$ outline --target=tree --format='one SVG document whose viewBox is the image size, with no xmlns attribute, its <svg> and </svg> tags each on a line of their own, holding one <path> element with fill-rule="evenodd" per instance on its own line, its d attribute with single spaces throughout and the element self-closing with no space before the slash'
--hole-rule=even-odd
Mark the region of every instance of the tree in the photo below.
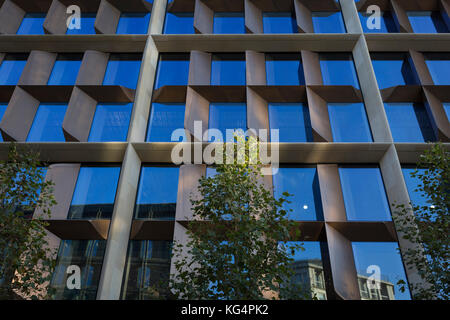
<svg viewBox="0 0 450 320">
<path fill-rule="evenodd" d="M 230 164 L 216 164 L 217 175 L 210 177 L 204 177 L 200 179 L 198 188 L 200 199 L 191 198 L 193 217 L 187 229 L 188 244 L 174 243 L 173 257 L 177 275 L 170 280 L 171 291 L 178 298 L 186 299 L 231 300 L 255 300 L 271 298 L 288 299 L 300 299 L 311 298 L 310 288 L 306 293 L 301 285 L 293 282 L 294 271 L 291 265 L 294 261 L 292 257 L 295 251 L 304 249 L 298 244 L 291 245 L 286 242 L 293 234 L 295 223 L 287 218 L 288 212 L 283 207 L 290 195 L 286 191 L 280 199 L 276 199 L 264 185 L 261 171 L 262 167 L 261 163 L 252 163 L 252 153 L 257 145 L 255 138 L 237 138 L 237 144 L 233 144 L 234 154 L 238 154 L 238 145 L 245 146 L 245 161 L 240 161 L 239 157 Z"/>
<path fill-rule="evenodd" d="M 0 282 L 0 299 L 45 299 L 49 294 L 48 286 L 55 263 L 55 252 L 50 248 L 46 237 L 47 233 L 45 228 L 48 224 L 43 220 L 50 217 L 50 208 L 56 204 L 53 195 L 53 183 L 49 181 L 44 181 L 44 170 L 40 167 L 39 155 L 28 150 L 18 150 L 16 144 L 11 144 L 7 160 L 0 163 Z M 42 213 L 39 217 L 31 218 L 36 208 Z"/>
<path fill-rule="evenodd" d="M 411 173 L 411 177 L 419 179 L 420 183 L 415 191 L 420 193 L 423 198 L 428 200 L 425 206 L 412 203 L 408 205 L 401 204 L 396 206 L 396 224 L 399 232 L 403 234 L 402 237 L 418 245 L 403 252 L 404 261 L 407 268 L 418 270 L 419 275 L 426 285 L 410 284 L 411 288 L 415 292 L 414 299 L 442 299 L 446 300 L 450 299 L 449 240 L 450 231 L 449 226 L 450 218 L 449 214 L 450 202 L 450 153 L 440 144 L 435 144 L 421 156 L 415 171 Z M 402 290 L 405 290 L 406 283 L 402 282 Z"/>
</svg>

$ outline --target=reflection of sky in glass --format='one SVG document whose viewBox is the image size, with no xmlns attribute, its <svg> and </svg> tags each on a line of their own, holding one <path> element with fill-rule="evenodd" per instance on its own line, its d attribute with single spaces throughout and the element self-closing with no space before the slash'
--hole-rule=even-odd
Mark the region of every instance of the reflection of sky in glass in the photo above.
<svg viewBox="0 0 450 320">
<path fill-rule="evenodd" d="M 120 85 L 131 89 L 135 89 L 137 85 L 140 69 L 141 63 L 140 59 L 138 60 L 132 60 L 125 57 L 120 57 L 120 55 L 112 55 L 108 63 L 103 83 L 103 85 Z"/>
<path fill-rule="evenodd" d="M 48 104 L 46 103 L 39 106 L 35 116 L 33 124 L 29 132 L 27 139 L 28 142 L 64 142 L 65 138 L 63 133 L 62 126 L 67 107 L 67 104 Z"/>
<path fill-rule="evenodd" d="M 294 256 L 290 256 L 296 261 L 309 260 L 317 259 L 322 260 L 320 244 L 320 242 L 307 241 L 305 242 L 287 242 L 286 244 L 286 248 L 290 248 L 294 246 L 295 245 L 299 245 L 299 244 L 306 250 L 304 251 L 300 250 L 296 250 Z"/>
<path fill-rule="evenodd" d="M 279 129 L 279 138 L 280 142 L 311 142 L 313 141 L 311 124 L 308 107 L 302 103 L 269 103 L 269 117 L 270 129 Z"/>
<path fill-rule="evenodd" d="M 427 113 L 425 108 L 422 104 L 412 103 L 385 103 L 385 108 L 392 134 L 395 142 L 422 142 L 435 141 L 434 133 Z"/>
<path fill-rule="evenodd" d="M 88 13 L 86 14 L 81 14 L 80 27 L 82 28 L 78 29 L 71 29 L 67 28 L 66 34 L 69 35 L 93 34 L 97 34 L 96 33 L 94 26 L 96 17 L 96 13 Z"/>
<path fill-rule="evenodd" d="M 122 13 L 117 27 L 116 34 L 147 34 L 150 17 L 150 13 Z"/>
<path fill-rule="evenodd" d="M 380 29 L 369 29 L 367 24 L 368 20 L 372 15 L 373 14 L 369 14 L 369 15 L 364 12 L 359 12 L 359 16 L 361 21 L 362 28 L 365 33 L 394 33 L 398 32 L 398 30 L 391 12 L 381 12 L 380 27 Z"/>
<path fill-rule="evenodd" d="M 164 30 L 164 34 L 194 34 L 195 32 L 193 25 L 194 20 L 193 13 L 173 13 L 167 12 L 165 25 Z"/>
<path fill-rule="evenodd" d="M 450 120 L 450 103 L 443 103 L 443 106 L 447 116 L 448 120 Z"/>
<path fill-rule="evenodd" d="M 312 12 L 312 18 L 314 30 L 315 33 L 345 33 L 346 30 L 341 12 Z"/>
<path fill-rule="evenodd" d="M 342 189 L 347 217 L 349 221 L 392 221 L 389 206 L 380 170 L 378 167 L 340 167 L 339 170 Z"/>
<path fill-rule="evenodd" d="M 0 65 L 0 85 L 16 85 L 20 78 L 22 72 L 26 64 L 27 60 L 18 60 L 8 59 L 8 55 Z"/>
<path fill-rule="evenodd" d="M 97 104 L 95 115 L 92 124 L 88 141 L 91 142 L 126 141 L 133 103 L 127 104 Z"/>
<path fill-rule="evenodd" d="M 279 54 L 266 54 L 266 65 L 267 85 L 305 85 L 304 72 L 303 67 L 301 61 L 301 54 L 281 53 Z"/>
<path fill-rule="evenodd" d="M 411 173 L 415 172 L 417 170 L 414 168 L 402 168 L 402 170 L 405 181 L 411 201 L 414 206 L 428 206 L 427 202 L 427 198 L 423 194 L 423 192 L 418 191 L 414 191 L 418 188 L 419 185 L 423 185 L 422 181 L 417 177 L 413 178 L 412 176 L 411 178 Z M 426 170 L 424 169 L 419 169 L 419 174 L 423 174 Z"/>
<path fill-rule="evenodd" d="M 287 198 L 292 203 L 283 205 L 285 210 L 292 209 L 293 211 L 288 214 L 289 219 L 302 221 L 303 220 L 308 221 L 323 220 L 322 206 L 321 203 L 320 190 L 316 168 L 279 168 L 278 173 L 273 176 L 274 194 L 276 198 L 282 197 L 282 192 L 288 192 L 294 196 Z"/>
<path fill-rule="evenodd" d="M 426 62 L 427 65 L 435 85 L 450 85 L 450 57 L 446 55 L 445 59 L 444 57 L 439 58 L 437 57 L 433 59 L 427 59 Z M 429 57 L 433 57 L 433 55 L 429 55 Z"/>
<path fill-rule="evenodd" d="M 78 178 L 71 205 L 81 205 L 104 204 L 114 204 L 116 193 L 120 172 L 120 167 L 81 167 Z"/>
<path fill-rule="evenodd" d="M 159 204 L 176 203 L 177 199 L 179 172 L 179 167 L 142 167 L 138 193 L 136 203 L 138 204 Z"/>
<path fill-rule="evenodd" d="M 38 34 L 43 35 L 44 33 L 43 24 L 45 20 L 46 14 L 44 13 L 29 13 L 24 16 L 24 17 L 20 26 L 16 34 L 21 35 L 27 35 Z"/>
<path fill-rule="evenodd" d="M 214 54 L 212 59 L 211 74 L 211 85 L 246 85 L 246 65 L 245 56 L 238 54 Z"/>
<path fill-rule="evenodd" d="M 264 12 L 263 15 L 263 25 L 264 33 L 271 33 L 275 34 L 280 33 L 296 33 L 297 27 L 296 19 L 293 16 L 291 12 Z"/>
<path fill-rule="evenodd" d="M 372 142 L 372 136 L 366 113 L 365 108 L 363 103 L 329 103 L 328 106 L 330 121 L 334 142 Z"/>
<path fill-rule="evenodd" d="M 416 33 L 442 33 L 449 32 L 445 24 L 439 11 L 408 11 L 407 14 L 413 30 Z"/>
<path fill-rule="evenodd" d="M 183 54 L 161 54 L 156 77 L 156 81 L 155 90 L 166 85 L 179 85 L 183 86 L 188 84 L 189 66 L 189 55 Z"/>
<path fill-rule="evenodd" d="M 8 104 L 6 103 L 0 103 L 0 123 L 1 121 L 3 116 L 7 108 Z M 4 141 L 3 140 L 1 133 L 0 136 L 0 142 Z"/>
<path fill-rule="evenodd" d="M 76 81 L 79 69 L 81 65 L 81 60 L 70 60 L 62 59 L 60 60 L 56 60 L 51 74 L 49 78 L 48 85 L 74 85 Z"/>
<path fill-rule="evenodd" d="M 382 89 L 399 85 L 413 85 L 418 84 L 418 79 L 415 72 L 411 66 L 413 66 L 405 54 L 389 53 L 379 53 L 375 54 L 372 54 L 372 63 L 379 88 Z"/>
<path fill-rule="evenodd" d="M 245 34 L 245 29 L 244 14 L 239 12 L 220 12 L 215 13 L 214 17 L 213 34 Z"/>
<path fill-rule="evenodd" d="M 398 251 L 398 243 L 382 242 L 353 242 L 352 244 L 355 262 L 358 274 L 359 274 L 369 277 L 374 273 L 367 273 L 367 268 L 372 265 L 380 266 L 381 272 L 381 281 L 387 281 L 395 285 L 394 293 L 396 300 L 411 300 L 409 290 L 407 290 L 403 293 L 399 291 L 399 286 L 396 285 L 399 280 L 403 280 L 407 283 L 405 272 L 401 257 Z"/>
<path fill-rule="evenodd" d="M 177 129 L 184 129 L 185 103 L 153 103 L 151 109 L 150 119 L 149 123 L 149 127 L 147 137 L 147 142 L 170 142 L 173 131 Z"/>
<path fill-rule="evenodd" d="M 233 141 L 233 136 L 229 137 L 232 139 L 227 139 L 226 132 L 227 129 L 232 130 L 242 129 L 245 132 L 247 129 L 247 124 L 246 103 L 210 103 L 209 124 L 209 129 L 218 129 L 222 134 L 222 140 L 217 137 L 217 140 L 212 139 L 211 131 L 209 134 L 208 141 L 216 141 L 216 142 L 225 140 L 229 141 Z"/>
<path fill-rule="evenodd" d="M 326 54 L 322 53 L 320 56 L 320 64 L 323 80 L 323 85 L 349 85 L 353 86 L 359 90 L 359 83 L 354 64 L 353 59 L 351 54 L 343 53 L 336 53 Z"/>
</svg>

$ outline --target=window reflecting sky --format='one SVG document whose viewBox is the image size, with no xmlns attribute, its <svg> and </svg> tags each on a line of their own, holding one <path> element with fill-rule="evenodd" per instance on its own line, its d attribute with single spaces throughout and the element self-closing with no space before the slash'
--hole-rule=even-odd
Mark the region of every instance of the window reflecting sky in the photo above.
<svg viewBox="0 0 450 320">
<path fill-rule="evenodd" d="M 232 85 L 237 86 L 242 85 L 243 87 L 246 83 L 246 62 L 244 54 L 213 54 L 212 58 L 211 75 L 211 85 Z"/>
<path fill-rule="evenodd" d="M 231 135 L 231 140 L 227 139 L 226 132 L 227 129 L 232 130 L 242 129 L 245 132 L 247 129 L 247 108 L 245 103 L 210 103 L 209 120 L 209 129 L 218 129 L 222 134 L 223 139 L 229 141 L 233 141 L 234 138 Z M 220 141 L 219 139 L 215 140 L 212 136 L 212 132 L 210 130 L 208 141 L 215 142 L 223 142 L 223 140 Z"/>
<path fill-rule="evenodd" d="M 54 65 L 50 76 L 48 81 L 48 85 L 75 85 L 80 66 L 81 66 L 81 57 L 78 59 L 66 57 L 63 56 L 56 60 Z"/>
<path fill-rule="evenodd" d="M 367 118 L 364 103 L 329 103 L 328 108 L 332 133 L 334 142 L 371 142 L 373 141 L 369 124 Z"/>
<path fill-rule="evenodd" d="M 419 83 L 419 81 L 415 70 L 409 58 L 406 54 L 398 53 L 377 53 L 375 54 L 371 54 L 372 59 L 372 63 L 377 80 L 379 88 L 382 89 L 399 85 L 414 85 Z"/>
<path fill-rule="evenodd" d="M 441 15 L 440 11 L 408 11 L 407 14 L 413 30 L 416 33 L 444 33 L 449 31 Z"/>
<path fill-rule="evenodd" d="M 416 189 L 420 186 L 418 185 L 423 185 L 422 181 L 417 177 L 411 177 L 411 173 L 415 172 L 417 168 L 412 168 L 404 167 L 406 168 L 402 168 L 402 170 L 405 181 L 411 201 L 414 206 L 427 206 L 430 204 L 427 204 L 427 199 L 423 193 L 424 192 L 416 191 Z M 419 174 L 423 174 L 427 170 L 423 169 L 418 169 L 419 173 Z"/>
<path fill-rule="evenodd" d="M 190 61 L 189 54 L 161 54 L 156 77 L 155 85 L 155 89 L 168 85 L 179 85 L 183 86 L 188 84 L 189 68 L 189 63 Z"/>
<path fill-rule="evenodd" d="M 27 13 L 24 17 L 20 26 L 16 34 L 21 35 L 41 35 L 45 34 L 44 31 L 43 26 L 44 20 L 45 22 L 46 14 L 44 13 Z"/>
<path fill-rule="evenodd" d="M 341 12 L 312 12 L 312 18 L 314 30 L 315 33 L 346 33 L 346 30 Z"/>
<path fill-rule="evenodd" d="M 96 13 L 82 13 L 81 16 L 80 25 L 81 29 L 70 29 L 68 28 L 66 32 L 67 35 L 73 35 L 92 34 L 96 34 L 96 32 L 94 26 L 96 17 Z"/>
<path fill-rule="evenodd" d="M 175 13 L 167 12 L 164 30 L 164 34 L 196 34 L 193 26 L 194 20 L 194 13 Z"/>
<path fill-rule="evenodd" d="M 65 139 L 62 128 L 62 124 L 64 119 L 67 108 L 67 104 L 52 104 L 46 103 L 44 104 L 40 104 L 36 113 L 32 126 L 30 130 L 27 138 L 27 142 L 65 142 Z"/>
<path fill-rule="evenodd" d="M 264 33 L 271 34 L 288 33 L 288 34 L 292 33 L 296 33 L 298 29 L 297 23 L 295 18 L 291 12 L 263 12 L 263 27 Z"/>
<path fill-rule="evenodd" d="M 151 109 L 147 139 L 148 142 L 171 142 L 171 138 L 173 131 L 177 129 L 184 128 L 185 108 L 185 103 L 153 103 Z"/>
<path fill-rule="evenodd" d="M 291 53 L 266 53 L 266 67 L 267 85 L 305 85 L 304 72 L 303 67 L 301 61 L 301 54 Z"/>
<path fill-rule="evenodd" d="M 116 34 L 147 34 L 150 18 L 150 13 L 122 13 L 117 27 Z"/>
<path fill-rule="evenodd" d="M 288 198 L 292 203 L 288 204 L 286 203 L 284 208 L 293 210 L 288 217 L 293 220 L 308 221 L 323 220 L 323 216 L 318 177 L 316 167 L 281 167 L 277 174 L 273 175 L 274 196 L 277 198 L 281 197 L 283 192 L 288 192 L 294 196 Z"/>
<path fill-rule="evenodd" d="M 379 266 L 381 273 L 381 281 L 384 282 L 389 283 L 390 286 L 394 285 L 395 300 L 411 300 L 410 294 L 408 288 L 404 293 L 400 292 L 397 282 L 401 279 L 407 283 L 407 280 L 403 264 L 400 253 L 398 251 L 398 244 L 389 242 L 353 242 L 352 245 L 356 267 L 358 274 L 368 277 L 373 276 L 373 271 L 368 274 L 367 270 L 369 266 Z"/>
<path fill-rule="evenodd" d="M 26 58 L 18 60 L 11 56 L 6 55 L 5 59 L 3 61 L 0 65 L 0 85 L 16 85 L 19 80 L 23 70 L 27 62 Z"/>
<path fill-rule="evenodd" d="M 427 142 L 436 140 L 434 132 L 426 110 L 424 104 L 412 103 L 385 103 L 385 108 L 392 134 L 395 142 Z"/>
<path fill-rule="evenodd" d="M 439 54 L 427 53 L 425 56 L 427 65 L 435 85 L 450 85 L 450 54 Z"/>
<path fill-rule="evenodd" d="M 240 12 L 218 12 L 214 14 L 213 33 L 216 34 L 242 34 L 246 33 L 245 28 L 244 13 Z"/>
<path fill-rule="evenodd" d="M 2 119 L 2 118 L 7 108 L 8 104 L 6 103 L 0 103 L 0 124 Z M 3 140 L 1 133 L 0 136 L 0 142 L 4 141 Z"/>
<path fill-rule="evenodd" d="M 450 120 L 450 103 L 443 103 L 443 106 L 447 116 L 448 120 Z"/>
<path fill-rule="evenodd" d="M 359 83 L 354 63 L 352 54 L 348 53 L 320 53 L 320 64 L 323 80 L 323 85 L 349 85 L 353 86 L 359 90 Z"/>
<path fill-rule="evenodd" d="M 141 55 L 111 55 L 108 63 L 103 83 L 103 85 L 120 85 L 132 89 L 136 89 L 137 84 L 139 76 L 141 63 Z"/>
<path fill-rule="evenodd" d="M 91 127 L 91 129 L 88 141 L 91 142 L 109 142 L 113 141 L 115 142 L 126 141 L 128 132 L 133 103 L 126 104 L 98 104 L 96 108 L 95 115 Z"/>
<path fill-rule="evenodd" d="M 303 103 L 269 103 L 268 107 L 269 109 L 269 119 L 270 129 L 279 129 L 279 142 L 312 142 L 313 140 L 309 111 L 308 107 Z"/>
<path fill-rule="evenodd" d="M 341 184 L 348 221 L 392 221 L 389 205 L 380 170 L 378 167 L 361 167 L 341 166 L 339 169 Z"/>
<path fill-rule="evenodd" d="M 369 29 L 368 24 L 367 26 L 368 19 L 373 15 L 371 14 L 367 14 L 364 12 L 359 12 L 362 27 L 364 32 L 367 33 L 394 33 L 398 32 L 398 28 L 397 27 L 393 16 L 391 12 L 387 11 L 388 12 L 381 12 L 380 27 L 380 29 Z"/>
</svg>

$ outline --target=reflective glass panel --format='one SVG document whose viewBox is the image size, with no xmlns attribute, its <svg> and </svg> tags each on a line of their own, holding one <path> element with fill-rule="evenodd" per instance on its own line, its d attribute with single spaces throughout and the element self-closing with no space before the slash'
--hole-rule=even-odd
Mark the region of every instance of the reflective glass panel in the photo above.
<svg viewBox="0 0 450 320">
<path fill-rule="evenodd" d="M 283 53 L 267 53 L 266 56 L 266 65 L 267 85 L 304 85 L 305 83 L 303 66 L 301 60 L 301 54 Z"/>
<path fill-rule="evenodd" d="M 78 27 L 75 22 L 71 21 L 71 23 L 67 29 L 66 34 L 69 35 L 73 35 L 92 34 L 96 34 L 95 28 L 94 26 L 96 17 L 96 13 L 82 13 L 81 16 L 80 22 L 79 29 L 76 28 Z M 73 29 L 69 29 L 72 28 L 73 26 Z"/>
<path fill-rule="evenodd" d="M 215 54 L 212 56 L 211 79 L 211 85 L 232 85 L 237 86 L 246 84 L 246 62 L 244 54 Z"/>
<path fill-rule="evenodd" d="M 279 142 L 312 142 L 313 140 L 309 111 L 308 107 L 303 103 L 269 103 L 269 119 L 270 129 L 279 129 Z M 274 142 L 272 135 L 272 142 Z"/>
<path fill-rule="evenodd" d="M 329 54 L 321 53 L 320 56 L 320 64 L 323 80 L 323 85 L 349 85 L 359 89 L 359 83 L 355 67 L 353 60 L 352 54 L 342 53 L 333 53 Z"/>
<path fill-rule="evenodd" d="M 188 84 L 189 70 L 189 65 L 190 61 L 189 54 L 161 54 L 156 77 L 156 82 L 155 89 L 168 85 L 175 85 L 184 86 Z"/>
<path fill-rule="evenodd" d="M 315 33 L 346 33 L 346 30 L 341 12 L 312 12 L 312 18 L 314 30 Z"/>
<path fill-rule="evenodd" d="M 67 108 L 67 104 L 50 104 L 46 103 L 44 104 L 40 104 L 37 111 L 31 128 L 28 135 L 27 140 L 29 142 L 65 142 L 65 139 L 62 128 L 62 124 L 64 119 Z"/>
<path fill-rule="evenodd" d="M 41 35 L 45 34 L 44 31 L 43 26 L 44 20 L 45 22 L 46 14 L 44 13 L 29 13 L 24 16 L 24 17 L 20 26 L 16 34 L 21 35 Z"/>
<path fill-rule="evenodd" d="M 128 88 L 132 89 L 136 89 L 137 84 L 139 76 L 141 64 L 141 55 L 111 55 L 108 63 L 103 83 L 103 85 L 119 85 Z"/>
<path fill-rule="evenodd" d="M 385 12 L 381 12 L 380 21 L 380 25 L 376 25 L 373 20 L 369 19 L 373 14 L 367 14 L 364 12 L 359 12 L 362 28 L 365 33 L 398 33 L 398 28 L 391 12 L 387 11 Z"/>
<path fill-rule="evenodd" d="M 214 142 L 224 142 L 225 139 L 228 142 L 233 141 L 233 130 L 241 129 L 245 132 L 247 129 L 247 118 L 246 103 L 210 103 L 209 124 L 209 141 Z M 211 129 L 220 130 L 214 134 L 214 133 Z M 229 130 L 229 138 L 227 135 L 227 130 Z"/>
<path fill-rule="evenodd" d="M 116 32 L 118 34 L 147 34 L 150 18 L 150 13 L 122 13 L 120 17 Z"/>
<path fill-rule="evenodd" d="M 448 120 L 450 120 L 450 103 L 443 103 L 443 106 L 447 116 Z"/>
<path fill-rule="evenodd" d="M 416 33 L 444 33 L 449 32 L 440 12 L 438 11 L 408 11 L 407 14 L 413 30 Z"/>
<path fill-rule="evenodd" d="M 50 85 L 75 85 L 77 77 L 81 64 L 81 57 L 75 56 L 67 56 L 63 55 L 56 60 L 47 84 Z"/>
<path fill-rule="evenodd" d="M 423 187 L 423 182 L 417 177 L 412 177 L 411 174 L 416 171 L 416 168 L 402 168 L 402 170 L 405 181 L 411 201 L 414 206 L 428 206 L 427 198 L 423 192 L 416 191 L 421 184 Z M 424 174 L 427 169 L 418 169 L 419 174 Z"/>
<path fill-rule="evenodd" d="M 175 130 L 184 128 L 185 108 L 185 103 L 153 103 L 151 109 L 147 139 L 148 142 L 170 142 L 172 141 L 171 137 Z M 185 134 L 183 139 L 185 141 Z"/>
<path fill-rule="evenodd" d="M 373 141 L 369 124 L 367 118 L 364 103 L 329 103 L 328 108 L 332 133 L 334 142 L 371 142 Z"/>
<path fill-rule="evenodd" d="M 0 63 L 0 85 L 16 85 L 19 80 L 23 70 L 27 62 L 27 57 L 23 56 L 19 57 L 15 55 L 6 55 L 4 60 Z"/>
<path fill-rule="evenodd" d="M 414 65 L 407 54 L 395 53 L 377 53 L 375 54 L 371 54 L 374 71 L 377 79 L 378 85 L 380 89 L 401 85 L 412 85 L 419 84 L 419 80 L 415 70 L 412 66 Z"/>
<path fill-rule="evenodd" d="M 426 53 L 425 56 L 427 65 L 435 85 L 450 85 L 450 54 L 432 53 Z"/>
<path fill-rule="evenodd" d="M 214 16 L 213 34 L 245 34 L 245 29 L 244 14 L 240 12 L 218 12 Z"/>
<path fill-rule="evenodd" d="M 128 132 L 133 103 L 129 103 L 127 104 L 99 104 L 97 105 L 88 140 L 90 142 L 115 142 L 126 141 Z"/>
<path fill-rule="evenodd" d="M 0 103 L 0 123 L 1 121 L 3 116 L 7 108 L 8 104 L 6 103 Z M 4 141 L 3 140 L 1 133 L 0 136 L 0 142 Z"/>
<path fill-rule="evenodd" d="M 167 12 L 165 25 L 164 30 L 164 34 L 196 34 L 193 26 L 194 20 L 194 13 L 177 13 Z"/>
<path fill-rule="evenodd" d="M 264 12 L 263 15 L 263 25 L 264 33 L 270 34 L 270 33 L 274 34 L 285 33 L 296 33 L 298 28 L 297 23 L 295 18 L 291 12 Z"/>
</svg>

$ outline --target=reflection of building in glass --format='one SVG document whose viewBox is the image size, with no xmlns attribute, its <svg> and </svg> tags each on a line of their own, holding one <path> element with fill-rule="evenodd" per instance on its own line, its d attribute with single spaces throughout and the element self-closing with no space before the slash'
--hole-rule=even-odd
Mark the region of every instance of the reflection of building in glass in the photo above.
<svg viewBox="0 0 450 320">
<path fill-rule="evenodd" d="M 319 300 L 327 300 L 325 281 L 323 268 L 321 260 L 317 259 L 312 259 L 310 260 L 300 260 L 296 261 L 292 264 L 295 274 L 293 280 L 294 282 L 303 284 L 305 288 L 311 290 L 312 295 L 315 296 Z M 379 289 L 368 289 L 368 277 L 358 274 L 358 282 L 362 301 L 363 300 L 395 300 L 394 288 L 394 284 L 386 280 L 381 279 Z"/>
</svg>

